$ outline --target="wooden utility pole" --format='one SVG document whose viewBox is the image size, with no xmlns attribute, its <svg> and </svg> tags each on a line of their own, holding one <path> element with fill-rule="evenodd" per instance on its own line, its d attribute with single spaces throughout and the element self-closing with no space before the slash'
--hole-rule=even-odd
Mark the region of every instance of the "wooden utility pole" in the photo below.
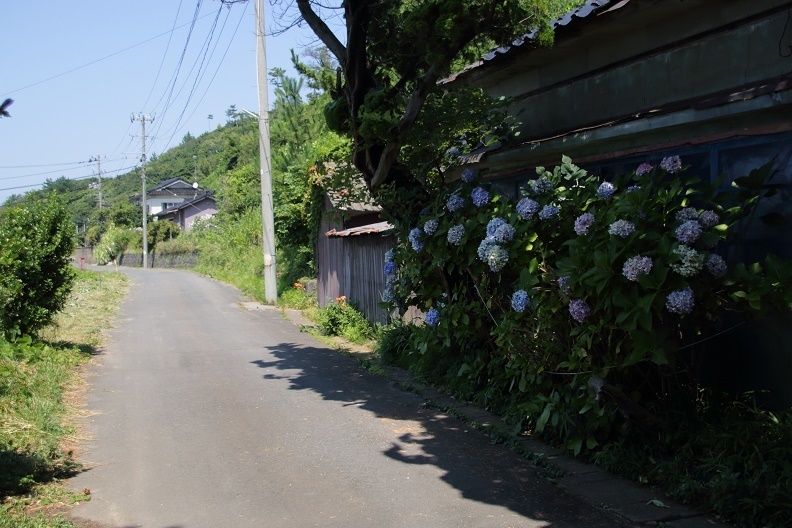
<svg viewBox="0 0 792 528">
<path fill-rule="evenodd" d="M 142 167 L 141 171 L 142 183 L 142 226 L 143 248 L 143 268 L 148 269 L 148 250 L 147 227 L 146 180 L 146 136 L 145 127 L 146 121 L 153 122 L 154 118 L 148 114 L 137 113 L 131 116 L 131 121 L 140 121 L 142 126 L 142 154 L 141 159 Z"/>
<path fill-rule="evenodd" d="M 274 227 L 274 219 L 271 170 L 270 165 L 270 139 L 268 127 L 268 91 L 266 53 L 264 13 L 264 0 L 255 0 L 255 12 L 257 45 L 256 49 L 257 67 L 257 81 L 259 108 L 258 118 L 260 138 L 260 168 L 263 226 L 263 248 L 265 291 L 265 298 L 268 303 L 276 304 L 277 299 L 276 258 Z"/>
</svg>

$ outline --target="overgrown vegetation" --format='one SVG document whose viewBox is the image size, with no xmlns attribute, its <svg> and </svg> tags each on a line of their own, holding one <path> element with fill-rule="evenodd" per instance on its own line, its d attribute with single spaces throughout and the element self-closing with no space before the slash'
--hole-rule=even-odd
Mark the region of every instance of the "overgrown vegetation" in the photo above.
<svg viewBox="0 0 792 528">
<path fill-rule="evenodd" d="M 324 335 L 333 336 L 339 336 L 355 344 L 365 343 L 376 337 L 377 329 L 365 319 L 362 313 L 349 304 L 343 296 L 326 306 L 316 311 L 315 318 L 319 329 Z"/>
<path fill-rule="evenodd" d="M 701 364 L 717 360 L 707 343 L 713 334 L 730 331 L 749 319 L 792 312 L 792 265 L 769 256 L 761 263 L 747 261 L 741 235 L 755 223 L 759 200 L 774 193 L 769 165 L 735 181 L 729 193 L 719 193 L 692 177 L 683 177 L 681 159 L 670 157 L 656 167 L 643 165 L 634 173 L 612 181 L 600 181 L 566 160 L 552 172 L 540 169 L 518 202 L 497 195 L 470 170 L 410 224 L 401 224 L 402 241 L 387 259 L 388 288 L 382 293 L 388 307 L 401 313 L 415 305 L 425 313 L 424 325 L 400 327 L 388 332 L 380 345 L 382 356 L 408 366 L 464 397 L 495 409 L 562 447 L 629 474 L 628 464 L 658 469 L 637 474 L 650 483 L 662 483 L 683 500 L 699 499 L 716 511 L 751 526 L 781 526 L 778 507 L 789 516 L 792 468 L 781 461 L 790 459 L 789 411 L 774 413 L 737 404 L 701 383 Z M 753 436 L 766 451 L 755 456 L 748 440 Z M 771 214 L 763 219 L 776 224 L 777 218 Z M 675 465 L 684 459 L 690 466 Z"/>
<path fill-rule="evenodd" d="M 58 484 L 58 480 L 74 474 L 79 468 L 69 447 L 75 432 L 69 416 L 74 412 L 65 395 L 77 385 L 77 367 L 87 361 L 100 343 L 100 331 L 108 326 L 126 287 L 126 279 L 118 273 L 79 271 L 71 294 L 65 301 L 63 311 L 56 315 L 52 324 L 41 330 L 41 340 L 23 336 L 12 342 L 0 337 L 0 421 L 4 425 L 0 430 L 0 496 L 5 497 L 0 512 L 0 527 L 71 527 L 69 522 L 36 514 L 56 504 L 66 504 L 90 499 L 84 495 L 71 493 Z"/>
</svg>

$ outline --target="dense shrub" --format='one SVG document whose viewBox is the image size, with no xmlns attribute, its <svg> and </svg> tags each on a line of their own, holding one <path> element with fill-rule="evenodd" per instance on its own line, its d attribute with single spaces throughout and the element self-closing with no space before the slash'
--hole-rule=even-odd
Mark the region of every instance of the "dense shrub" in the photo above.
<svg viewBox="0 0 792 528">
<path fill-rule="evenodd" d="M 74 280 L 74 273 L 68 261 L 74 248 L 71 225 L 64 205 L 54 195 L 45 199 L 28 202 L 4 209 L 0 214 L 0 332 L 12 339 L 24 334 L 34 334 L 51 322 L 55 314 L 63 307 Z"/>
<path fill-rule="evenodd" d="M 372 339 L 376 336 L 376 330 L 365 318 L 362 314 L 346 301 L 345 297 L 341 297 L 334 302 L 316 311 L 316 320 L 320 330 L 323 334 L 333 336 L 340 336 L 352 342 L 359 343 Z"/>
<path fill-rule="evenodd" d="M 94 258 L 98 265 L 103 265 L 116 260 L 121 253 L 130 246 L 132 241 L 140 236 L 134 229 L 120 227 L 111 224 L 102 236 L 100 240 L 94 247 Z"/>
</svg>

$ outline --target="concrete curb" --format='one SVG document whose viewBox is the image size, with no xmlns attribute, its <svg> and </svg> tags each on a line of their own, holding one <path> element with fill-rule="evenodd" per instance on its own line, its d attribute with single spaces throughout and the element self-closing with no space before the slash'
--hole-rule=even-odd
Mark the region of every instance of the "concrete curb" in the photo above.
<svg viewBox="0 0 792 528">
<path fill-rule="evenodd" d="M 458 400 L 449 395 L 416 380 L 408 371 L 388 366 L 380 366 L 387 376 L 403 388 L 414 392 L 426 400 L 427 404 L 447 412 L 489 434 L 513 439 L 517 449 L 539 465 L 546 465 L 562 476 L 552 478 L 561 490 L 586 502 L 595 507 L 607 510 L 627 521 L 640 526 L 661 526 L 665 528 L 734 528 L 729 525 L 716 522 L 700 512 L 670 499 L 662 493 L 616 476 L 601 468 L 584 463 L 537 439 L 527 436 L 515 436 L 508 425 L 496 415 L 486 410 Z M 299 327 L 315 325 L 304 318 L 300 310 L 283 310 L 285 317 Z M 345 346 L 345 353 L 361 362 L 370 360 L 373 356 L 371 351 L 352 350 Z M 344 340 L 339 340 L 339 346 L 343 346 Z"/>
</svg>

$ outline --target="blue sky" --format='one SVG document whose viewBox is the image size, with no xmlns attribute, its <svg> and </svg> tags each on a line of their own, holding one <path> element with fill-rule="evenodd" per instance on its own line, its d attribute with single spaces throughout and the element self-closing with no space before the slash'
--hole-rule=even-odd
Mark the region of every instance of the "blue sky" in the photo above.
<svg viewBox="0 0 792 528">
<path fill-rule="evenodd" d="M 39 187 L 12 188 L 42 183 L 48 178 L 79 178 L 95 175 L 96 165 L 87 160 L 102 155 L 104 177 L 113 177 L 140 163 L 140 122 L 130 123 L 130 115 L 139 111 L 155 115 L 155 122 L 147 125 L 147 151 L 159 153 L 179 144 L 186 133 L 198 135 L 225 122 L 229 105 L 258 112 L 253 0 L 224 7 L 219 0 L 136 0 L 128 3 L 103 0 L 58 1 L 45 0 L 37 2 L 12 2 L 5 6 L 0 43 L 2 58 L 0 73 L 0 101 L 10 97 L 16 101 L 9 109 L 12 117 L 0 119 L 0 205 L 11 194 L 20 194 Z M 268 68 L 280 67 L 292 72 L 289 49 L 317 45 L 308 28 L 294 28 L 280 35 L 269 34 L 280 19 L 265 0 Z M 199 5 L 197 19 L 188 42 L 189 28 Z M 181 69 L 175 76 L 182 53 Z"/>
</svg>

